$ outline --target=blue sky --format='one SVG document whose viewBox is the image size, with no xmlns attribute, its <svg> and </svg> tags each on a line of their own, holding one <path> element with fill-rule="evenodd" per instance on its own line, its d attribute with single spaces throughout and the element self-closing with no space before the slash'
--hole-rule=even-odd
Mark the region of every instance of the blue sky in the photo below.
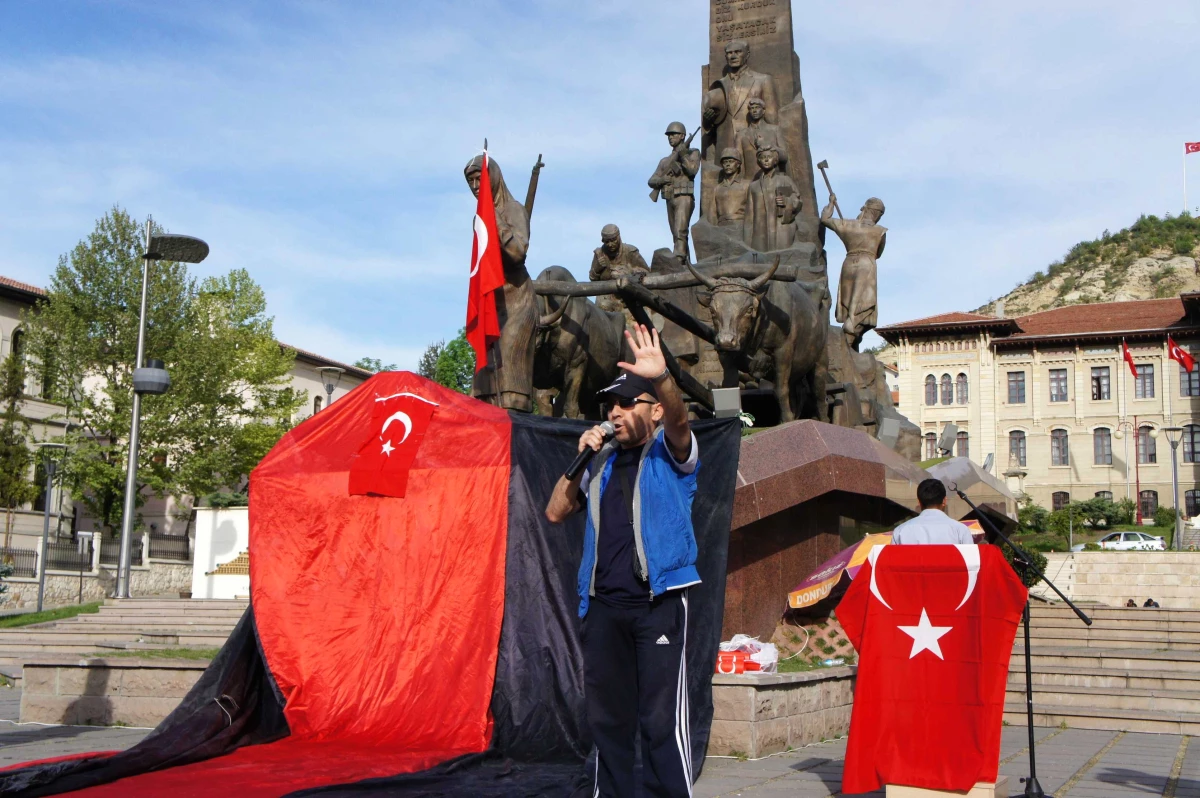
<svg viewBox="0 0 1200 798">
<path fill-rule="evenodd" d="M 546 161 L 532 225 L 531 272 L 558 263 L 583 276 L 603 225 L 613 221 L 644 254 L 669 243 L 664 210 L 647 199 L 646 179 L 665 150 L 662 129 L 675 118 L 694 128 L 699 116 L 699 67 L 706 58 L 708 4 L 699 0 L 574 2 L 132 2 L 3 0 L 0 17 L 0 274 L 44 286 L 57 260 L 114 204 L 210 242 L 212 253 L 199 274 L 245 267 L 266 290 L 279 339 L 343 360 L 372 355 L 411 368 L 428 341 L 452 336 L 463 322 L 473 203 L 460 171 L 486 138 L 519 197 L 539 151 Z M 887 203 L 888 249 L 880 263 L 881 324 L 981 305 L 1065 253 L 1072 243 L 1132 224 L 1139 214 L 1180 211 L 1182 141 L 1200 139 L 1193 56 L 1200 33 L 1200 5 L 1193 0 L 969 3 L 924 0 L 848 3 L 795 1 L 795 31 L 815 159 L 827 158 L 844 208 L 877 194 Z M 1200 204 L 1200 155 L 1192 157 L 1192 206 Z M 830 241 L 831 282 L 843 251 Z"/>
</svg>

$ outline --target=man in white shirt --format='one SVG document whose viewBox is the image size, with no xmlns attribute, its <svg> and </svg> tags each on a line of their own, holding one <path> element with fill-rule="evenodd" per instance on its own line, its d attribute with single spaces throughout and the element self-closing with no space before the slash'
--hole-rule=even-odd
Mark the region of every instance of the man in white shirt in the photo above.
<svg viewBox="0 0 1200 798">
<path fill-rule="evenodd" d="M 949 517 L 945 512 L 947 505 L 947 491 L 942 481 L 930 477 L 919 484 L 917 490 L 917 496 L 922 512 L 916 517 L 900 525 L 893 531 L 892 544 L 973 544 L 972 531 L 965 525 Z"/>
</svg>

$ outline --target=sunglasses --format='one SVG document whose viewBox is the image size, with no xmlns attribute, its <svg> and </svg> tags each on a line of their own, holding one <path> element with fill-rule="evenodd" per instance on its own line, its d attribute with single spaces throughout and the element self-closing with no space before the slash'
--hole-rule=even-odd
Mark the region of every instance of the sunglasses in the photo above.
<svg viewBox="0 0 1200 798">
<path fill-rule="evenodd" d="M 617 397 L 606 403 L 606 407 L 611 408 L 614 406 L 618 406 L 623 409 L 630 409 L 640 403 L 651 405 L 657 404 L 657 401 L 638 398 Z"/>
</svg>

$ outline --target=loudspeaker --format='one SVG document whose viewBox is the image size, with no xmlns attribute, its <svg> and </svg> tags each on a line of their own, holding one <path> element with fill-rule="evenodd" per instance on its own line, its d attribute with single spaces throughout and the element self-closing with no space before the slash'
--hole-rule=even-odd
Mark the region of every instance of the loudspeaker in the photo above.
<svg viewBox="0 0 1200 798">
<path fill-rule="evenodd" d="M 900 432 L 900 420 L 892 417 L 884 417 L 881 421 L 878 431 L 878 439 L 882 444 L 890 449 L 894 449 Z"/>
<path fill-rule="evenodd" d="M 958 430 L 958 426 L 952 423 L 947 423 L 944 428 L 938 442 L 937 446 L 939 450 L 949 455 L 953 453 L 957 438 Z"/>
<path fill-rule="evenodd" d="M 982 469 L 986 472 L 990 472 L 992 468 L 994 461 L 994 453 L 989 453 L 986 457 L 984 462 L 982 465 Z"/>
</svg>

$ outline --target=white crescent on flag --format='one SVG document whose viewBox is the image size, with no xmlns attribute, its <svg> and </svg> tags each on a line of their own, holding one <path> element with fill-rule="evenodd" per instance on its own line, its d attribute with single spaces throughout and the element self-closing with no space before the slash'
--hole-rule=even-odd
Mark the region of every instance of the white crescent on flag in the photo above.
<svg viewBox="0 0 1200 798">
<path fill-rule="evenodd" d="M 470 272 L 469 276 L 473 277 L 478 273 L 481 261 L 487 248 L 489 241 L 489 237 L 486 225 L 480 216 L 476 213 L 473 224 L 475 239 L 475 259 Z"/>
<path fill-rule="evenodd" d="M 398 443 L 398 445 L 403 443 L 411 433 L 412 429 L 412 421 L 409 415 L 402 411 L 398 411 L 387 418 L 384 423 L 380 432 L 381 439 L 389 425 L 394 421 L 399 421 L 405 426 L 405 432 L 403 437 Z"/>
<path fill-rule="evenodd" d="M 956 544 L 955 547 L 963 558 L 966 568 L 968 581 L 964 596 L 955 609 L 959 609 L 966 603 L 973 593 L 977 583 L 980 566 L 980 553 L 977 545 L 971 544 Z M 876 579 L 876 573 L 878 566 L 878 558 L 888 544 L 872 547 L 868 554 L 868 559 L 871 565 L 870 589 L 873 595 L 888 609 L 892 609 L 880 592 Z"/>
</svg>

